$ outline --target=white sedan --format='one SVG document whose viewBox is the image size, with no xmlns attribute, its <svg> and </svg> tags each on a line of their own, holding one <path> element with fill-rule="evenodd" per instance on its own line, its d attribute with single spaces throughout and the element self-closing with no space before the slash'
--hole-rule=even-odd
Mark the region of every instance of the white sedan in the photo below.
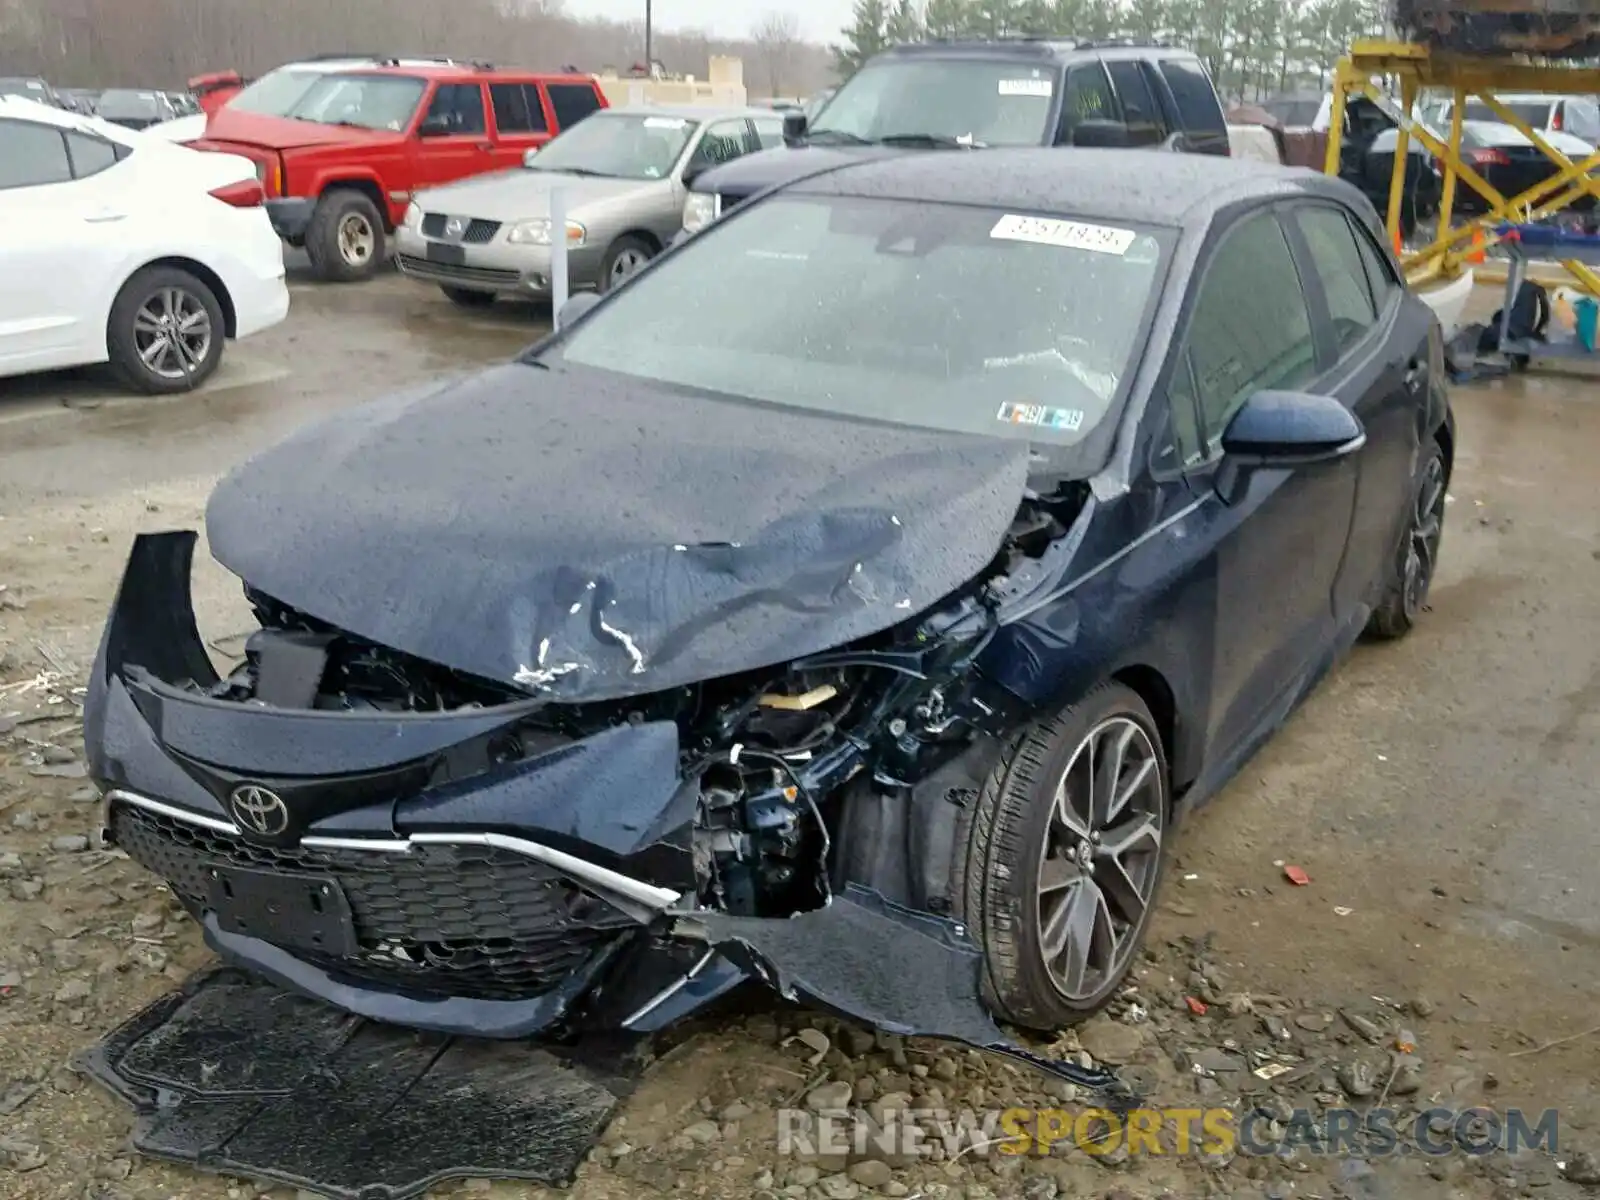
<svg viewBox="0 0 1600 1200">
<path fill-rule="evenodd" d="M 91 118 L 10 97 L 0 99 L 0 376 L 108 362 L 130 388 L 153 394 L 188 391 L 205 381 L 219 367 L 226 338 L 243 338 L 283 321 L 289 308 L 281 244 L 263 208 L 264 195 L 253 164 L 240 157 L 195 151 Z"/>
</svg>

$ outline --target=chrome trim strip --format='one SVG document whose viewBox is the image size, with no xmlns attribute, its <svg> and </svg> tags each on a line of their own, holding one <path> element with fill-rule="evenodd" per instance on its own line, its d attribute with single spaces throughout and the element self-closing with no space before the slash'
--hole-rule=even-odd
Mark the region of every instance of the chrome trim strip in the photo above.
<svg viewBox="0 0 1600 1200">
<path fill-rule="evenodd" d="M 417 833 L 400 840 L 310 836 L 299 843 L 308 849 L 333 849 L 407 854 L 415 844 L 473 846 L 504 850 L 546 864 L 578 880 L 655 911 L 664 911 L 681 900 L 680 892 L 652 885 L 541 844 L 510 836 L 487 832 L 467 834 Z M 111 803 L 122 802 L 171 819 L 241 838 L 243 832 L 233 823 L 160 802 L 132 792 L 116 789 L 106 794 L 106 827 L 109 827 L 109 810 Z"/>
<path fill-rule="evenodd" d="M 624 1028 L 629 1027 L 641 1020 L 683 989 L 692 979 L 702 971 L 716 953 L 715 948 L 709 948 L 682 977 L 667 986 L 622 1022 Z"/>
<path fill-rule="evenodd" d="M 163 803 L 138 794 L 115 788 L 106 794 L 106 813 L 108 819 L 111 803 L 122 802 L 144 809 L 155 814 L 217 832 L 243 837 L 242 831 L 234 823 Z M 109 829 L 109 818 L 106 823 Z"/>
</svg>

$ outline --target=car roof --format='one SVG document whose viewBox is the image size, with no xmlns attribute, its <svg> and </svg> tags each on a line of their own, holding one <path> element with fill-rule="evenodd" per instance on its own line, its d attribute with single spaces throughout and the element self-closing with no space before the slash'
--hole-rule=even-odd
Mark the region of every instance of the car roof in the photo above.
<svg viewBox="0 0 1600 1200">
<path fill-rule="evenodd" d="M 0 117 L 13 117 L 67 128 L 82 129 L 86 127 L 82 117 L 67 110 L 35 101 L 25 96 L 13 94 L 0 94 Z"/>
<path fill-rule="evenodd" d="M 1217 210 L 1243 199 L 1307 192 L 1348 200 L 1359 195 L 1347 184 L 1310 170 L 1222 156 L 1132 150 L 1049 148 L 1029 148 L 909 153 L 857 163 L 806 178 L 788 189 L 796 192 L 908 200 L 1101 217 L 1157 226 L 1180 227 L 1206 224 Z"/>
<path fill-rule="evenodd" d="M 892 46 L 874 56 L 874 62 L 901 58 L 1015 58 L 1034 61 L 1058 61 L 1087 52 L 1139 52 L 1158 51 L 1167 57 L 1194 58 L 1193 51 L 1162 42 L 1123 38 L 1091 39 L 1010 37 L 989 39 L 938 39 Z"/>
<path fill-rule="evenodd" d="M 698 105 L 661 105 L 639 104 L 635 105 L 615 105 L 603 111 L 610 115 L 630 115 L 667 117 L 699 121 L 705 121 L 744 117 L 770 119 L 776 115 L 775 110 L 752 106 L 737 106 L 729 107 Z"/>
<path fill-rule="evenodd" d="M 592 85 L 595 81 L 591 75 L 497 66 L 486 62 L 452 60 L 443 58 L 367 57 L 352 57 L 343 59 L 315 59 L 285 64 L 288 69 L 325 71 L 329 72 L 417 77 L 442 80 L 486 78 L 494 83 L 497 76 L 510 81 L 533 79 L 551 82 L 572 82 Z"/>
</svg>

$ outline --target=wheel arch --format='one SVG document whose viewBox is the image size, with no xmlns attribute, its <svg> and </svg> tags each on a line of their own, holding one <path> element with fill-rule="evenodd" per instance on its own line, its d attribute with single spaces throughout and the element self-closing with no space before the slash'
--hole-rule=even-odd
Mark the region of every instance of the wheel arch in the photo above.
<svg viewBox="0 0 1600 1200">
<path fill-rule="evenodd" d="M 389 204 L 378 181 L 369 177 L 336 177 L 324 181 L 318 191 L 318 202 L 331 193 L 340 190 L 355 191 L 363 195 L 373 203 L 384 226 L 384 233 L 391 234 L 396 230 Z"/>
<path fill-rule="evenodd" d="M 211 290 L 221 307 L 224 317 L 224 332 L 228 339 L 236 338 L 237 316 L 233 299 L 221 277 L 207 265 L 194 259 L 179 255 L 156 258 L 142 263 L 126 275 L 114 294 L 108 306 L 103 324 L 108 331 L 111 313 L 117 298 L 136 275 L 147 270 L 169 268 L 184 271 L 196 277 Z"/>
<path fill-rule="evenodd" d="M 1178 704 L 1174 690 L 1164 675 L 1154 667 L 1140 662 L 1122 667 L 1110 675 L 1110 680 L 1124 685 L 1140 696 L 1154 718 L 1171 778 L 1173 793 L 1180 782 L 1187 782 L 1192 774 L 1189 762 L 1180 762 L 1179 721 Z"/>
<path fill-rule="evenodd" d="M 1434 432 L 1434 436 L 1440 447 L 1444 459 L 1445 479 L 1447 486 L 1452 476 L 1455 444 L 1455 424 L 1453 414 L 1447 410 L 1445 418 Z"/>
<path fill-rule="evenodd" d="M 634 238 L 642 241 L 650 247 L 653 254 L 659 254 L 665 248 L 660 238 L 646 228 L 628 228 L 614 235 L 607 244 L 607 253 L 620 241 L 626 238 Z"/>
</svg>

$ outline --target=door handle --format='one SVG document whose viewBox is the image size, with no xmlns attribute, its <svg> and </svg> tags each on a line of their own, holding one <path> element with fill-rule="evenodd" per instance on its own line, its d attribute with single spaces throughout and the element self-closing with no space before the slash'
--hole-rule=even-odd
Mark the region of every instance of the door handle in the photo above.
<svg viewBox="0 0 1600 1200">
<path fill-rule="evenodd" d="M 494 143 L 486 142 L 479 142 L 476 148 L 485 152 L 491 152 L 496 148 Z"/>
<path fill-rule="evenodd" d="M 1426 376 L 1427 370 L 1426 363 L 1419 358 L 1414 358 L 1405 364 L 1403 379 L 1404 385 L 1409 389 L 1415 390 Z"/>
<path fill-rule="evenodd" d="M 126 213 L 110 211 L 104 211 L 85 216 L 84 220 L 88 223 L 108 223 L 122 220 L 126 218 Z"/>
</svg>

